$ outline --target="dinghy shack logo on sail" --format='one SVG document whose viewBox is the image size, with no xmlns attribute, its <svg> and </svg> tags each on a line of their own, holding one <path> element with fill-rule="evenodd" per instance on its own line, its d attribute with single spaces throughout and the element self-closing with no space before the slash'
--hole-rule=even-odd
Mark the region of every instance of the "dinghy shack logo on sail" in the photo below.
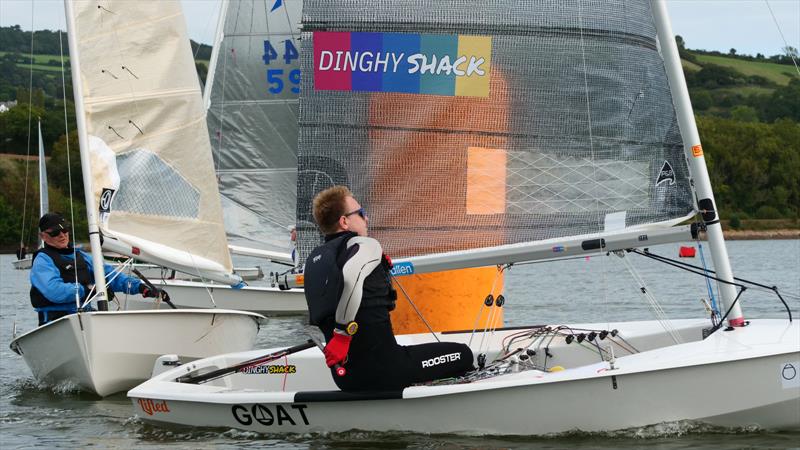
<svg viewBox="0 0 800 450">
<path fill-rule="evenodd" d="M 315 32 L 313 36 L 314 60 L 314 85 L 316 90 L 354 91 L 361 92 L 390 92 L 452 96 L 488 97 L 491 67 L 491 37 L 482 36 L 349 32 Z"/>
</svg>

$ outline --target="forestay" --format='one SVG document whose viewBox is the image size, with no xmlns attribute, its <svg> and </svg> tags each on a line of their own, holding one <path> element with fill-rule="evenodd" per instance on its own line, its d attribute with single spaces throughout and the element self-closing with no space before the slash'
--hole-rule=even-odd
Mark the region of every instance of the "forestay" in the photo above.
<svg viewBox="0 0 800 450">
<path fill-rule="evenodd" d="M 75 33 L 80 62 L 83 96 L 94 194 L 101 213 L 101 230 L 107 238 L 104 247 L 116 239 L 137 249 L 142 259 L 195 273 L 220 281 L 236 283 L 238 279 L 229 276 L 232 267 L 226 244 L 218 190 L 212 163 L 204 110 L 200 90 L 179 1 L 146 2 L 110 1 L 74 1 Z"/>
<path fill-rule="evenodd" d="M 300 86 L 299 31 L 302 2 L 297 0 L 272 1 L 262 0 L 223 1 L 224 23 L 222 27 L 222 37 L 215 49 L 216 64 L 209 75 L 206 96 L 209 103 L 208 124 L 225 217 L 225 226 L 230 244 L 288 254 L 291 250 L 287 227 L 295 224 L 296 202 L 298 98 Z"/>
<path fill-rule="evenodd" d="M 348 184 L 370 215 L 370 232 L 392 256 L 412 257 L 442 252 L 538 242 L 670 226 L 694 214 L 689 175 L 649 1 L 529 1 L 489 3 L 473 0 L 432 3 L 407 0 L 390 2 L 307 0 L 304 5 L 298 198 L 307 198 L 331 184 Z M 301 254 L 306 255 L 319 241 L 310 213 L 311 202 L 299 202 Z"/>
</svg>

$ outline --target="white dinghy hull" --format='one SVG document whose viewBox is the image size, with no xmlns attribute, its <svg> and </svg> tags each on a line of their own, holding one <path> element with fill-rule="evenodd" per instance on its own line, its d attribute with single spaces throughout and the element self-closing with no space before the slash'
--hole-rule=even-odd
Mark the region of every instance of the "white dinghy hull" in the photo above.
<svg viewBox="0 0 800 450">
<path fill-rule="evenodd" d="M 198 367 L 221 368 L 259 355 L 259 351 L 200 360 L 161 374 L 128 392 L 138 415 L 145 421 L 190 426 L 229 427 L 259 432 L 332 432 L 354 430 L 516 435 L 539 435 L 575 431 L 610 431 L 684 420 L 701 422 L 727 427 L 800 428 L 800 332 L 800 325 L 782 320 L 760 320 L 731 332 L 719 331 L 707 338 L 677 345 L 665 345 L 661 336 L 641 331 L 659 326 L 654 321 L 612 325 L 641 352 L 627 355 L 618 349 L 613 371 L 608 362 L 597 362 L 574 367 L 567 363 L 581 360 L 588 350 L 572 344 L 576 352 L 570 352 L 562 340 L 549 346 L 557 364 L 564 363 L 565 371 L 527 370 L 461 384 L 414 386 L 400 392 L 351 394 L 336 391 L 319 351 L 313 348 L 274 362 L 259 374 L 236 374 L 198 385 L 173 381 Z M 676 324 L 682 336 L 701 332 L 696 325 Z M 257 389 L 259 379 L 265 385 L 278 383 L 278 390 Z M 446 339 L 464 341 L 469 335 L 446 334 Z M 492 338 L 497 342 L 511 333 L 503 329 Z M 322 374 L 323 378 L 312 381 L 312 374 Z M 644 351 L 649 344 L 661 347 Z M 417 343 L 422 335 L 409 339 Z"/>
<path fill-rule="evenodd" d="M 248 286 L 238 289 L 234 289 L 227 285 L 178 280 L 151 280 L 154 284 L 168 292 L 172 302 L 177 308 L 220 308 L 244 311 L 270 316 L 302 314 L 308 312 L 303 289 L 280 290 L 279 288 L 256 286 Z M 131 309 L 151 309 L 153 301 L 136 296 L 132 296 L 127 299 L 126 308 Z"/>
<path fill-rule="evenodd" d="M 56 320 L 18 337 L 11 342 L 11 349 L 22 356 L 36 379 L 49 384 L 74 384 L 78 389 L 104 396 L 127 390 L 149 378 L 156 358 L 165 353 L 177 354 L 183 360 L 195 360 L 224 352 L 248 350 L 253 347 L 259 329 L 265 318 L 256 314 L 225 310 L 200 310 L 194 311 L 162 310 L 148 311 L 90 312 L 70 315 Z"/>
<path fill-rule="evenodd" d="M 32 256 L 25 257 L 27 258 L 12 261 L 12 265 L 15 270 L 26 270 L 31 268 L 32 266 Z"/>
</svg>

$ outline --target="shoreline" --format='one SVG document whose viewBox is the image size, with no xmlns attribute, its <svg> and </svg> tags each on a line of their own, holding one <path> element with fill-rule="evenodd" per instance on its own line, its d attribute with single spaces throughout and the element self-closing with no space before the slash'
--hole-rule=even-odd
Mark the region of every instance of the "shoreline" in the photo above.
<svg viewBox="0 0 800 450">
<path fill-rule="evenodd" d="M 728 229 L 723 231 L 724 238 L 727 240 L 760 240 L 773 239 L 777 240 L 800 239 L 800 229 L 786 229 L 764 230 L 734 230 Z"/>
</svg>

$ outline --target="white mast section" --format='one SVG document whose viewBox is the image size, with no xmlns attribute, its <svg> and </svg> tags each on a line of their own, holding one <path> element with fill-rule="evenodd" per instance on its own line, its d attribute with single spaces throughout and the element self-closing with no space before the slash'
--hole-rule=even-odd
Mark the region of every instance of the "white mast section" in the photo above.
<svg viewBox="0 0 800 450">
<path fill-rule="evenodd" d="M 222 0 L 221 3 L 217 26 L 209 64 L 209 69 L 206 78 L 206 82 L 203 91 L 203 101 L 205 109 L 208 110 L 210 106 L 211 98 L 211 92 L 214 80 L 217 63 L 221 48 L 221 44 L 224 37 L 224 26 L 228 8 L 229 0 Z"/>
<path fill-rule="evenodd" d="M 49 211 L 49 207 L 48 186 L 44 148 L 41 129 L 41 122 L 39 119 L 38 126 L 39 152 L 39 172 L 40 206 L 40 218 Z"/>
<path fill-rule="evenodd" d="M 73 89 L 76 112 L 76 119 L 79 141 L 83 181 L 84 185 L 89 237 L 90 242 L 97 303 L 98 309 L 102 311 L 107 310 L 107 295 L 105 279 L 104 263 L 102 255 L 98 217 L 94 199 L 94 191 L 92 185 L 92 174 L 89 156 L 88 139 L 85 117 L 80 59 L 77 38 L 73 5 L 71 0 L 65 0 L 65 9 Z"/>
<path fill-rule="evenodd" d="M 292 259 L 291 254 L 274 251 L 258 249 L 240 246 L 232 245 L 229 244 L 228 247 L 231 253 L 240 255 L 263 258 L 276 262 L 295 265 Z"/>
<path fill-rule="evenodd" d="M 692 177 L 700 211 L 707 228 L 707 234 L 717 278 L 727 282 L 718 284 L 723 308 L 722 315 L 731 307 L 728 319 L 729 326 L 744 326 L 744 321 L 740 304 L 733 304 L 737 294 L 733 283 L 733 275 L 714 198 L 689 95 L 681 64 L 677 46 L 668 16 L 665 0 L 654 0 L 651 2 L 661 51 L 664 61 L 680 130 L 684 143 L 684 149 Z"/>
</svg>

